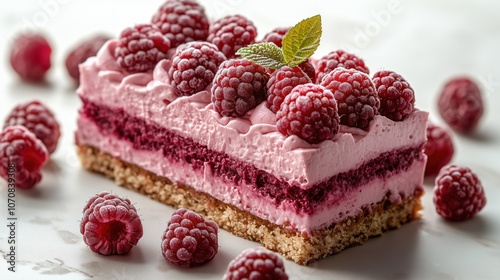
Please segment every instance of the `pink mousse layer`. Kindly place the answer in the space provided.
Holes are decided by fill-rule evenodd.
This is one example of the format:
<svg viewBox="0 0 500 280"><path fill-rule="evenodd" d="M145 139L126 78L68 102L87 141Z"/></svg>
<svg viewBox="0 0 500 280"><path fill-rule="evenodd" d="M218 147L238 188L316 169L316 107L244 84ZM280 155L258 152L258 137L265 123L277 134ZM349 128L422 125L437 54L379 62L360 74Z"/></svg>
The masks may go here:
<svg viewBox="0 0 500 280"><path fill-rule="evenodd" d="M173 162L164 157L161 151L150 151L135 149L131 142L119 139L115 136L103 133L93 121L81 115L78 120L79 129L76 134L76 143L90 145L128 162L133 163L160 176L167 177L177 183L182 183L192 186L198 191L207 193L227 204L233 205L278 225L283 225L304 232L325 228L348 217L360 214L364 211L369 211L372 205L380 201L389 194L389 199L394 203L399 203L401 199L413 196L416 191L420 191L425 163L425 156L420 160L416 160L408 167L389 177L376 177L367 184L346 193L340 201L336 195L332 193L316 207L316 211L312 214L298 213L290 201L284 201L278 205L273 202L272 198L259 196L253 191L251 186L244 184L237 185L212 175L209 166L204 167L203 172L195 170L188 164L177 162Z"/></svg>
<svg viewBox="0 0 500 280"><path fill-rule="evenodd" d="M190 138L212 150L222 152L234 158L239 159L303 189L307 189L339 173L355 169L365 162L375 158L381 153L418 146L426 141L425 130L428 113L416 110L404 122L394 122L382 116L377 116L371 121L368 131L353 128L341 127L341 131L334 140L312 145L294 136L286 137L277 131L275 124L275 114L268 109L265 102L260 105L242 118L223 117L213 110L209 91L203 91L189 97L177 97L169 84L168 73L170 63L167 59L159 63L153 72L128 75L124 74L116 63L112 54L117 42L112 39L101 49L97 56L88 60L81 67L81 84L78 90L79 95L90 102L111 108L122 109L129 115L155 123L185 137ZM82 139L83 143L100 143L100 134L91 134ZM104 150L118 156L120 151L113 151L113 145ZM360 200L378 201L373 198L367 197ZM86 128L80 125L79 129Z"/></svg>

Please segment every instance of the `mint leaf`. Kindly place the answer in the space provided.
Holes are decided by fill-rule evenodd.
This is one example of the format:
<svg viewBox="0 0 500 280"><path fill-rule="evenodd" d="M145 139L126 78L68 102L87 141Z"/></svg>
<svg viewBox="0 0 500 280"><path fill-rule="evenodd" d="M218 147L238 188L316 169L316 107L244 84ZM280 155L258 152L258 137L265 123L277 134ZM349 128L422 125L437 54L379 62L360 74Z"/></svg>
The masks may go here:
<svg viewBox="0 0 500 280"><path fill-rule="evenodd" d="M282 50L278 46L273 43L266 42L264 43L253 44L239 49L236 54L244 58L262 66L267 68L274 69L278 69L285 65Z"/></svg>
<svg viewBox="0 0 500 280"><path fill-rule="evenodd" d="M321 23L321 15L317 15L301 21L289 30L289 31L282 40L282 49L284 57L284 63L291 67L298 65L306 60L315 52L319 45L322 32Z"/></svg>

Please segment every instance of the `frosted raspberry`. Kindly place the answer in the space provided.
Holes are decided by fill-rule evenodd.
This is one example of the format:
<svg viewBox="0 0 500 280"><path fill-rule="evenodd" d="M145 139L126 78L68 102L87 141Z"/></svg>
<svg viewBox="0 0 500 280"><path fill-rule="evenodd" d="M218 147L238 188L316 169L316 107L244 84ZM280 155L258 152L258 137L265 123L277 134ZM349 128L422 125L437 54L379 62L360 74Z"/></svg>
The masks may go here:
<svg viewBox="0 0 500 280"><path fill-rule="evenodd" d="M413 112L414 108L415 98L414 91L408 82L400 75L392 71L380 71L375 73L372 80L374 84L380 99L380 107L379 111L381 115L385 116L390 119L396 121L401 121L405 119Z"/></svg>
<svg viewBox="0 0 500 280"><path fill-rule="evenodd" d="M220 64L227 59L224 54L218 50L216 46L207 42L191 42L180 46L172 58L172 65L169 71L169 75L172 85L179 96L186 96L191 95L205 89L212 82Z"/></svg>
<svg viewBox="0 0 500 280"><path fill-rule="evenodd" d="M375 115L379 114L380 101L374 86L370 78L365 73L352 69L339 68L325 75L321 84L333 92L338 105L338 110L341 120L341 124L353 127L357 127L363 129L367 127Z"/></svg>
<svg viewBox="0 0 500 280"><path fill-rule="evenodd" d="M6 180L10 184L9 178L15 179L15 186L18 188L28 189L34 187L42 179L41 169L47 162L49 155L43 143L32 133L22 126L16 125L5 128L0 134L0 176ZM9 176L9 173L15 177Z"/></svg>
<svg viewBox="0 0 500 280"><path fill-rule="evenodd" d="M288 280L288 276L285 270L282 259L277 255L264 249L256 248L251 248L243 251L243 252L230 262L223 279L226 280L260 279Z"/></svg>
<svg viewBox="0 0 500 280"><path fill-rule="evenodd" d="M194 267L202 265L212 260L218 251L218 226L214 221L206 220L200 215L192 211L185 209L179 209L173 213L171 219L168 223L167 228L163 236L161 248L164 258L173 264L183 267Z"/></svg>
<svg viewBox="0 0 500 280"><path fill-rule="evenodd" d="M481 183L476 174L466 167L462 167L454 165L450 165L442 168L436 179L436 185L434 191L434 203L438 214L447 219L458 221L468 220L478 213L486 205L486 198Z"/></svg>
<svg viewBox="0 0 500 280"><path fill-rule="evenodd" d="M322 86L310 83L296 86L285 98L281 106L276 115L277 126L279 131L286 136L292 135L296 135L301 138L312 144L318 143L325 140L331 140L337 134L339 127L339 116L337 110L337 104L331 91Z"/></svg>
<svg viewBox="0 0 500 280"><path fill-rule="evenodd" d="M137 213L136 209L127 198L122 198L114 194L107 192L102 192L90 198L83 210L83 217L80 226L80 231L83 235L84 242L88 245L91 250L102 255L123 255L128 253L132 247L136 245L143 234L143 228L140 218Z"/></svg>
<svg viewBox="0 0 500 280"><path fill-rule="evenodd" d="M161 31L169 39L172 48L176 47L184 43L192 41L205 41L208 35L209 23L204 9L197 1L191 0L167 0L159 9L153 17L152 19L152 23L158 26Z"/></svg>
<svg viewBox="0 0 500 280"><path fill-rule="evenodd" d="M364 73L369 74L369 69L365 65L364 61L360 58L350 53L346 52L342 50L336 50L338 51L333 51L323 57L319 59L316 65L316 83L321 83L321 82L325 75L337 68L341 67L349 69L355 69Z"/></svg>
<svg viewBox="0 0 500 280"><path fill-rule="evenodd" d="M22 125L35 134L36 137L42 141L50 155L56 150L60 134L60 128L58 123L50 109L38 101L32 101L16 106L8 116L5 122L4 127L16 125Z"/></svg>
<svg viewBox="0 0 500 280"><path fill-rule="evenodd" d="M261 41L262 42L271 42L277 45L277 46L281 48L282 46L282 40L287 33L290 29L290 27L279 27L274 29L265 35Z"/></svg>
<svg viewBox="0 0 500 280"><path fill-rule="evenodd" d="M106 35L96 35L81 42L72 49L67 56L65 61L65 65L68 73L71 78L78 84L79 82L79 64L85 62L88 58L96 55L99 49L103 46L105 42L112 38Z"/></svg>
<svg viewBox="0 0 500 280"><path fill-rule="evenodd" d="M251 21L240 15L230 15L222 18L211 24L209 30L209 34L207 40L208 41L214 44L225 54L227 58L234 58L237 50L248 45L255 43L257 32L255 25Z"/></svg>
<svg viewBox="0 0 500 280"><path fill-rule="evenodd" d="M268 76L264 67L244 59L232 59L222 63L219 68L214 79L211 91L211 99L214 105L215 110L224 116L232 116L237 117L242 116L266 99Z"/></svg>
<svg viewBox="0 0 500 280"><path fill-rule="evenodd" d="M455 131L466 134L472 132L477 125L483 113L483 104L480 90L476 83L467 77L459 77L451 80L445 85L438 99L438 109L441 116L448 124Z"/></svg>
<svg viewBox="0 0 500 280"><path fill-rule="evenodd" d="M279 110L281 104L285 98L292 90L296 85L302 84L311 83L310 79L298 66L294 67L285 66L273 72L270 77L267 84L268 92L267 91L268 96L267 101L269 105L270 110L275 113Z"/></svg>
<svg viewBox="0 0 500 280"><path fill-rule="evenodd" d="M160 31L156 26L148 24L143 24L134 27L125 29L120 36L118 44L115 50L115 56L119 65L126 71L130 73L145 72L152 70L159 61L165 58L165 53L170 49L170 41Z"/></svg>
<svg viewBox="0 0 500 280"><path fill-rule="evenodd" d="M454 148L452 139L450 133L445 129L441 127L430 122L427 122L427 141L424 147L424 152L427 156L427 162L425 170L425 175L430 176L438 174L441 168L450 162L453 156L454 152Z"/></svg>
<svg viewBox="0 0 500 280"><path fill-rule="evenodd" d="M10 60L11 65L17 74L24 80L34 82L38 82L43 80L47 71L51 68L51 54L52 50L50 45L43 35L39 34L31 34L21 34L15 38L11 47Z"/></svg>

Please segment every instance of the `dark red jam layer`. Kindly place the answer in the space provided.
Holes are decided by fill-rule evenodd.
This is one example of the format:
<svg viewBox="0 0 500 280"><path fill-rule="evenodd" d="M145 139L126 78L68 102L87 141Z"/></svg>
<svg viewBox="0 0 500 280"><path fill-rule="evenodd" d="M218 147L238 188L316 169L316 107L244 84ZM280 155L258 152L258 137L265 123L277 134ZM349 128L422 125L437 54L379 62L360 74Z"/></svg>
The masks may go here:
<svg viewBox="0 0 500 280"><path fill-rule="evenodd" d="M341 173L315 185L311 188L304 190L255 167L221 152L210 150L205 145L201 145L191 139L183 137L163 127L129 115L122 109L112 109L83 100L84 105L80 113L94 121L105 135L113 135L119 139L129 141L135 149L151 151L161 150L166 159L176 162L183 162L189 164L192 168L201 172L205 164L209 165L214 175L238 186L244 183L252 187L254 192L258 193L262 196L271 198L277 205L286 200L292 202L298 213L314 213L314 207L326 199L328 193L334 193L340 200L346 192L352 191L373 179L388 177L408 169L415 160L423 160L422 146L383 153L378 157L363 164L357 169Z"/></svg>

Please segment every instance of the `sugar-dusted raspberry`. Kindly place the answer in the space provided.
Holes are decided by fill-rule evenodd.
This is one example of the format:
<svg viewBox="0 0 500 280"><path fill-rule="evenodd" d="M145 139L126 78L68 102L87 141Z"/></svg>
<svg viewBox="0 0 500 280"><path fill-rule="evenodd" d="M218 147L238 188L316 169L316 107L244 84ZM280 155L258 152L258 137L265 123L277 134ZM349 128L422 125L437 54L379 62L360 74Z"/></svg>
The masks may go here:
<svg viewBox="0 0 500 280"><path fill-rule="evenodd" d="M46 72L51 68L51 55L52 49L49 43L42 34L28 33L26 34L21 34L15 38L11 46L10 57L10 61L11 65L17 74L24 80L34 82L42 81L45 77Z"/></svg>
<svg viewBox="0 0 500 280"><path fill-rule="evenodd" d="M444 87L439 96L438 103L438 109L441 116L448 124L452 129L460 133L466 134L472 132L479 122L483 113L483 103L480 90L476 83L467 77L456 77L458 78L451 79Z"/></svg>
<svg viewBox="0 0 500 280"><path fill-rule="evenodd" d="M162 239L161 248L164 258L173 264L183 267L194 267L202 265L212 260L218 251L218 226L213 220L205 220L204 217L192 211L185 209L178 209L172 215Z"/></svg>
<svg viewBox="0 0 500 280"><path fill-rule="evenodd" d="M441 168L450 162L453 156L454 152L454 147L451 135L446 129L435 124L428 121L427 126L427 141L424 147L424 152L427 156L427 162L425 170L425 176L432 176L438 174Z"/></svg>
<svg viewBox="0 0 500 280"><path fill-rule="evenodd" d="M67 56L65 61L65 65L68 73L71 78L78 84L79 82L79 64L85 62L88 58L96 55L99 49L103 46L105 42L112 38L106 35L99 34L86 39L75 46L71 50Z"/></svg>
<svg viewBox="0 0 500 280"><path fill-rule="evenodd" d="M346 52L342 50L333 51L319 59L316 65L316 83L321 83L321 82L325 75L337 68L341 67L349 69L355 69L364 73L369 74L369 69L365 65L364 61L360 58L353 54Z"/></svg>
<svg viewBox="0 0 500 280"><path fill-rule="evenodd" d="M277 126L279 131L286 136L295 135L303 139L312 144L318 143L327 140L331 140L338 133L340 120L337 110L337 103L331 91L320 85L310 83L298 85L286 96L281 106L276 115Z"/></svg>
<svg viewBox="0 0 500 280"><path fill-rule="evenodd" d="M265 35L261 41L262 42L271 42L277 45L277 46L281 48L282 46L282 40L287 33L290 29L290 27L279 27L274 29Z"/></svg>
<svg viewBox="0 0 500 280"><path fill-rule="evenodd" d="M486 197L481 183L476 174L468 168L454 165L450 165L442 168L437 177L433 200L438 214L447 219L457 221L468 220L478 213L486 205Z"/></svg>
<svg viewBox="0 0 500 280"><path fill-rule="evenodd" d="M167 52L170 48L170 42L166 36L162 34L156 26L149 24L136 25L138 26L125 29L121 34L114 54L118 64L126 71L130 73L145 72L152 70L159 61L165 58Z"/></svg>
<svg viewBox="0 0 500 280"><path fill-rule="evenodd" d="M381 115L385 116L394 121L401 121L405 119L413 112L414 108L415 98L414 91L408 82L400 75L392 71L383 70L375 73L372 80L374 84L380 99L380 107L379 111Z"/></svg>
<svg viewBox="0 0 500 280"><path fill-rule="evenodd" d="M143 234L143 229L141 221L136 209L129 199L120 197L114 194L107 192L102 192L90 198L83 210L83 217L80 226L80 231L83 236L84 241L89 247L93 251L102 255L122 255L126 254L136 245Z"/></svg>
<svg viewBox="0 0 500 280"><path fill-rule="evenodd" d="M22 126L16 125L5 128L0 134L0 176L6 180L10 184L14 184L16 187L26 189L34 187L42 179L41 169L47 162L49 155L43 143L32 133Z"/></svg>
<svg viewBox="0 0 500 280"><path fill-rule="evenodd" d="M363 129L367 127L375 115L379 114L380 102L377 92L373 83L368 75L355 69L338 68L325 76L320 84L332 91L338 104L338 110L341 120L341 124L353 127L357 127Z"/></svg>
<svg viewBox="0 0 500 280"><path fill-rule="evenodd" d="M205 89L212 82L220 64L227 59L225 55L213 44L206 42L197 41L195 42L190 42L180 46L172 58L172 65L169 71L169 76L173 87L174 87L178 96L188 96Z"/></svg>
<svg viewBox="0 0 500 280"><path fill-rule="evenodd" d="M262 279L288 280L288 276L285 269L282 259L276 254L260 248L251 248L245 250L229 263L228 267L223 277L224 280Z"/></svg>
<svg viewBox="0 0 500 280"><path fill-rule="evenodd" d="M211 89L211 99L214 105L215 110L224 116L232 116L237 117L242 116L266 99L268 76L265 68L245 59L231 59L222 63L219 68L213 81L213 85Z"/></svg>
<svg viewBox="0 0 500 280"><path fill-rule="evenodd" d="M60 134L60 127L51 110L39 101L32 101L26 103L20 104L14 108L8 116L4 124L4 127L15 125L22 125L35 134L37 138L41 140L48 150L49 154L51 154L56 150Z"/></svg>
<svg viewBox="0 0 500 280"><path fill-rule="evenodd" d="M209 22L204 9L196 0L167 0L159 9L153 17L152 19L152 23L158 26L163 34L170 40L171 46L173 48L190 41L205 41L208 35Z"/></svg>
<svg viewBox="0 0 500 280"><path fill-rule="evenodd" d="M283 66L283 67L273 72L270 77L267 84L268 91L267 92L268 96L267 101L269 105L270 110L275 113L279 110L281 104L285 98L292 90L296 86L300 84L304 84L312 82L308 76L302 71L300 67L296 66L296 67Z"/></svg>
<svg viewBox="0 0 500 280"><path fill-rule="evenodd" d="M214 22L210 26L207 41L213 43L225 54L228 59L234 58L237 50L248 45L255 43L257 32L255 25L249 20L241 15L229 15L231 16L226 16Z"/></svg>

